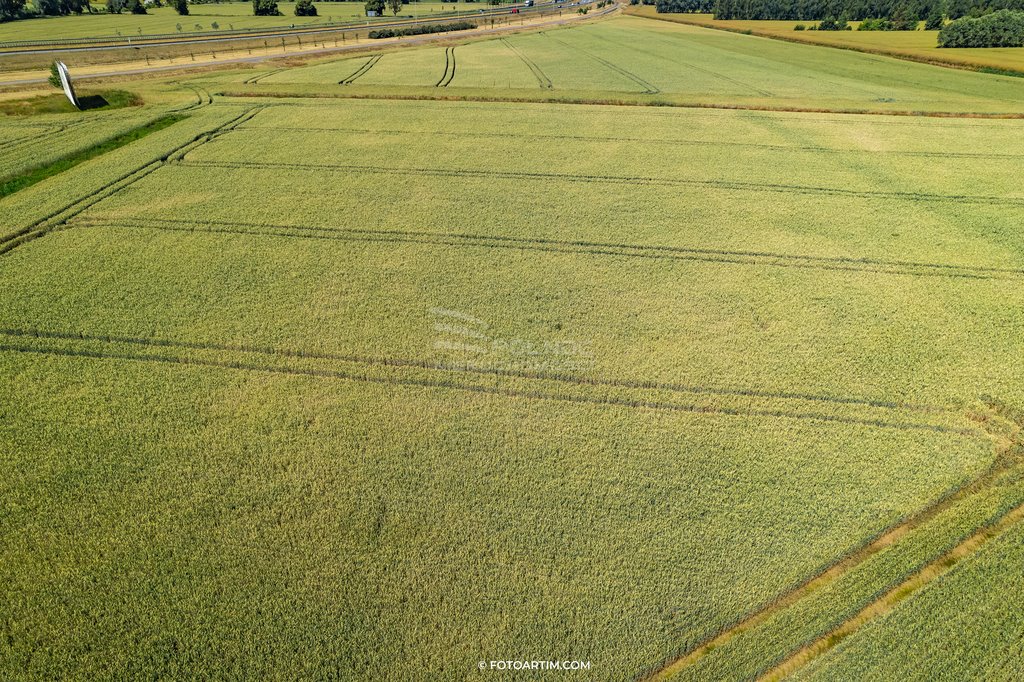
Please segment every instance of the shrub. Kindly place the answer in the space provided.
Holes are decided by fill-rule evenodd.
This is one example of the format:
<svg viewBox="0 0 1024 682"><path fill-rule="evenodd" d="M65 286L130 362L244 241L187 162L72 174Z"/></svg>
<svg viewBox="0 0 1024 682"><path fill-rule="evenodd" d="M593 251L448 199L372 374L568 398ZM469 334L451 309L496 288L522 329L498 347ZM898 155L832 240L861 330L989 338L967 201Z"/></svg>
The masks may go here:
<svg viewBox="0 0 1024 682"><path fill-rule="evenodd" d="M893 22L885 18L867 18L860 22L857 28L858 31L889 31L894 30L893 26Z"/></svg>
<svg viewBox="0 0 1024 682"><path fill-rule="evenodd" d="M50 71L48 79L49 84L59 89L64 88L60 77L56 60L50 64Z"/></svg>
<svg viewBox="0 0 1024 682"><path fill-rule="evenodd" d="M797 31L804 31L806 28L804 24L798 24L794 26L794 30Z"/></svg>
<svg viewBox="0 0 1024 682"><path fill-rule="evenodd" d="M406 28L390 28L374 30L368 33L368 38L375 39L445 32L474 29L477 26L471 22L465 21L446 24L419 25Z"/></svg>
<svg viewBox="0 0 1024 682"><path fill-rule="evenodd" d="M841 31L850 30L851 28L845 18L841 18L837 20L833 17L828 17L820 22L817 28L822 31Z"/></svg>
<svg viewBox="0 0 1024 682"><path fill-rule="evenodd" d="M952 21L941 28L938 39L939 47L948 48L1024 47L1024 12L1019 11L1001 10L977 18L965 17Z"/></svg>
<svg viewBox="0 0 1024 682"><path fill-rule="evenodd" d="M317 16L318 12L316 7L311 0L298 0L293 13L297 16Z"/></svg>

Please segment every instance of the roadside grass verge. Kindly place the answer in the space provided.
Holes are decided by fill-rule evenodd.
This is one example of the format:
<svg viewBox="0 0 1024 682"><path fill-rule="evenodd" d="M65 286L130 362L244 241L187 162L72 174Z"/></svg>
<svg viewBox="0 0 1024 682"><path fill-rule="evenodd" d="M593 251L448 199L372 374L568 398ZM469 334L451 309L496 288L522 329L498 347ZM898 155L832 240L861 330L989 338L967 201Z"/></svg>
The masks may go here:
<svg viewBox="0 0 1024 682"><path fill-rule="evenodd" d="M0 199L48 178L59 174L84 162L124 146L170 126L186 117L180 114L170 114L145 125L86 149L62 158L54 162L25 171L3 179L0 185Z"/></svg>

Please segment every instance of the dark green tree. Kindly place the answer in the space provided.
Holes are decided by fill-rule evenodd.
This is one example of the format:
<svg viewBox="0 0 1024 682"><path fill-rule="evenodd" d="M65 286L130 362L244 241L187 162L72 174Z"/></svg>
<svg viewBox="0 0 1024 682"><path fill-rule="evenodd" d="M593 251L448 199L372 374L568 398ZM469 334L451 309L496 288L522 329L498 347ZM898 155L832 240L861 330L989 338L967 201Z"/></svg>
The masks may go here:
<svg viewBox="0 0 1024 682"><path fill-rule="evenodd" d="M36 11L41 15L52 16L56 16L60 15L60 5L59 0L35 0L34 3Z"/></svg>
<svg viewBox="0 0 1024 682"><path fill-rule="evenodd" d="M296 4L294 12L296 16L317 16L317 9L312 0L299 0Z"/></svg>
<svg viewBox="0 0 1024 682"><path fill-rule="evenodd" d="M367 0L365 5L365 9L367 13L371 12L375 12L379 15L383 15L385 8L385 0Z"/></svg>
<svg viewBox="0 0 1024 682"><path fill-rule="evenodd" d="M253 0L253 8L255 16L281 16L282 14L278 7L276 0Z"/></svg>
<svg viewBox="0 0 1024 682"><path fill-rule="evenodd" d="M178 14L184 16L189 15L189 9L187 0L171 0L170 4L175 10Z"/></svg>
<svg viewBox="0 0 1024 682"><path fill-rule="evenodd" d="M14 19L20 17L23 11L25 4L25 0L0 0L0 22Z"/></svg>
<svg viewBox="0 0 1024 682"><path fill-rule="evenodd" d="M48 81L51 85L59 89L63 88L58 69L57 62L53 61L50 66L50 71Z"/></svg>

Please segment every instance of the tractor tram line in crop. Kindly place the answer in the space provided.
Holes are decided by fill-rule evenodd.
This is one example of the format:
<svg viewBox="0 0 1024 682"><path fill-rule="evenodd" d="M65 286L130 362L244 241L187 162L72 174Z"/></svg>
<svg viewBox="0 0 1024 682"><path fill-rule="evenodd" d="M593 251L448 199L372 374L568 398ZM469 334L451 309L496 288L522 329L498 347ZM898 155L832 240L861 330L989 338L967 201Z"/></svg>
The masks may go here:
<svg viewBox="0 0 1024 682"><path fill-rule="evenodd" d="M244 111L224 124L196 136L180 145L162 158L152 161L125 173L101 187L94 193L77 199L22 228L0 237L0 257L8 253L20 246L45 235L54 229L58 229L76 216L149 175L169 162L175 161L190 150L215 138L220 134L251 119L264 107L253 107Z"/></svg>
<svg viewBox="0 0 1024 682"><path fill-rule="evenodd" d="M358 356L318 355L295 351L227 350L240 354L275 359L273 364L251 359L239 360L214 356L227 347L191 342L178 343L167 340L40 332L25 330L0 330L0 336L21 340L17 343L0 343L0 351L104 359L145 361L204 366L416 387L448 389L489 394L507 397L589 404L618 408L691 413L732 417L800 420L906 431L925 431L976 439L984 433L971 427L810 411L772 406L777 397L764 398L765 404L759 407L731 406L726 404L678 402L656 394L680 392L678 388L639 388L641 382L589 381L507 372L483 372L508 380L512 385L479 384L466 381L466 376L477 373L471 367L468 372L457 364L431 364L402 359L380 358L369 360ZM707 387L685 393L724 396L731 394L746 398L764 395L756 391L733 392ZM200 355L149 354L148 349L173 350L200 350ZM363 367L360 371L330 367L331 361ZM35 339L61 341L61 346L33 343ZM288 366L289 359L318 366ZM582 391L591 388L611 389L601 393ZM402 370L425 370L427 375L419 375Z"/></svg>
<svg viewBox="0 0 1024 682"><path fill-rule="evenodd" d="M345 78L339 81L339 85L349 85L364 75L378 63L383 55L377 54L366 58L360 66L351 74Z"/></svg>
<svg viewBox="0 0 1024 682"><path fill-rule="evenodd" d="M556 180L569 182L677 187L700 187L753 192L768 192L897 200L911 202L949 202L999 206L1024 206L1024 197L871 190L856 190L834 187L721 180L678 179L648 176L626 176L491 170L418 167L389 167L368 165L257 161L247 162L211 159L207 160L183 160L180 165L199 168L250 169L283 169L316 172L393 174L397 175L469 178L492 178L547 181Z"/></svg>
<svg viewBox="0 0 1024 682"><path fill-rule="evenodd" d="M839 257L824 257L766 252L716 250L667 246L542 239L529 239L461 233L399 230L377 230L209 221L203 227L192 222L150 218L133 222L96 219L70 221L62 225L61 229L92 226L188 232L203 232L320 240L390 243L411 243L452 247L521 250L585 255L662 260L693 261L706 263L760 267L788 268L917 277L935 277L968 280L1015 279L1024 277L1024 270L963 265Z"/></svg>

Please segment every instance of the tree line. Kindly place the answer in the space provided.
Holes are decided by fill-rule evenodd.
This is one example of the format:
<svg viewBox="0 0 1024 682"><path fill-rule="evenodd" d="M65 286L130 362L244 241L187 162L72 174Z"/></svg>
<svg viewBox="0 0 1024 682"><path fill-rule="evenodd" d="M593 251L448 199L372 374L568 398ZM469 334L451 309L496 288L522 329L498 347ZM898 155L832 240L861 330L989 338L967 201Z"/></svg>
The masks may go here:
<svg viewBox="0 0 1024 682"><path fill-rule="evenodd" d="M0 0L0 22L37 17L94 14L98 13L88 0L33 0L30 8L26 0ZM105 11L109 14L120 14L124 12L135 14L148 14L148 8L164 6L165 0L106 0ZM282 16L276 0L252 0L254 16ZM298 0L295 9L296 16L317 16L317 10L312 0ZM166 4L174 8L179 15L189 15L189 0L166 0ZM402 0L397 0L400 6ZM218 28L215 22L213 28Z"/></svg>
<svg viewBox="0 0 1024 682"><path fill-rule="evenodd" d="M717 20L809 20L818 21L828 18L841 18L850 21L878 18L893 20L923 21L937 14L953 19L964 17L978 17L1001 10L1024 11L1024 0L655 0L658 13L713 13Z"/></svg>

